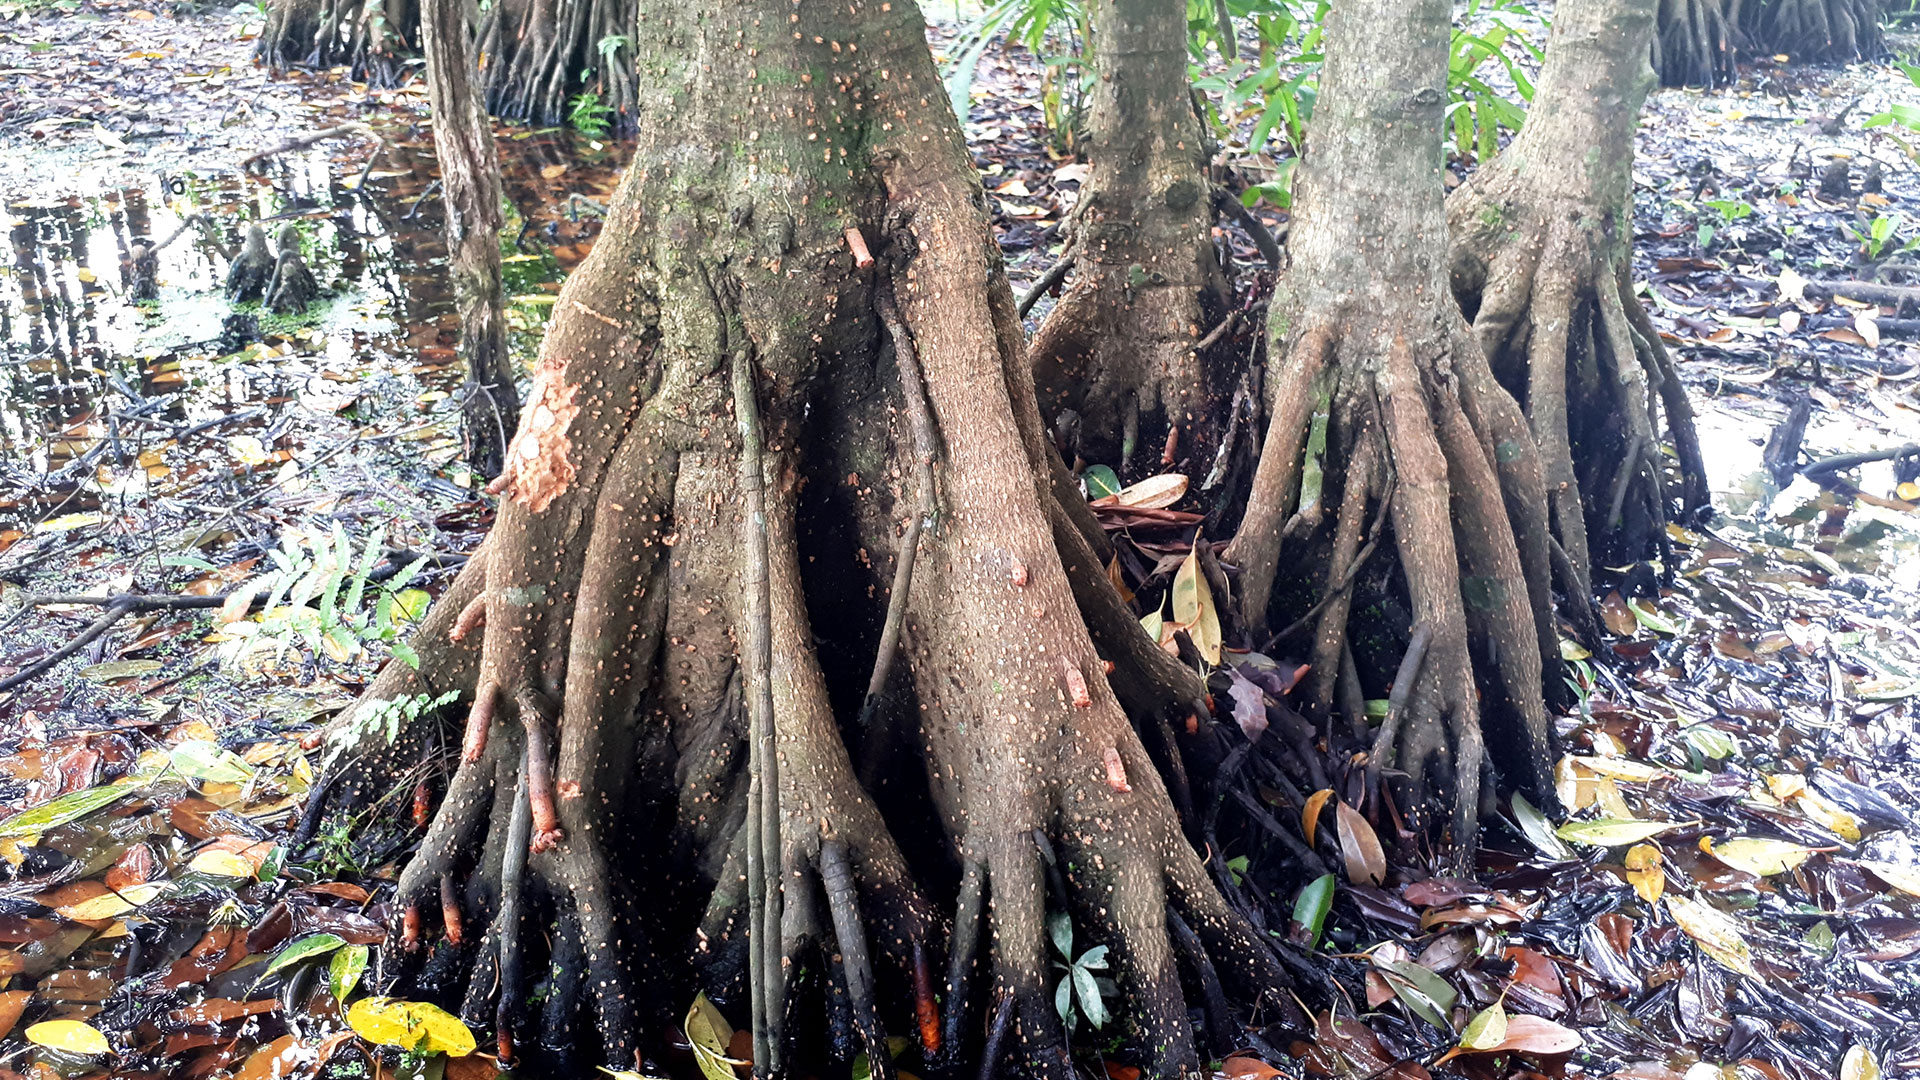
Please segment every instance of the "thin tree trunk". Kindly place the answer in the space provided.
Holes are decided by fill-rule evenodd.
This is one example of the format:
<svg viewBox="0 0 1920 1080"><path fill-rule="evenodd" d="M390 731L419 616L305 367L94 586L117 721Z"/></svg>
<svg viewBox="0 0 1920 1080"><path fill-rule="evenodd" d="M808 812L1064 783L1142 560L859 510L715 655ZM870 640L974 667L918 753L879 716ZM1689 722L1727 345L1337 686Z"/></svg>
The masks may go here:
<svg viewBox="0 0 1920 1080"><path fill-rule="evenodd" d="M1125 469L1141 446L1155 452L1146 471L1162 471L1184 462L1208 462L1214 446L1211 418L1220 412L1196 342L1225 315L1228 290L1211 241L1212 202L1207 171L1207 139L1188 92L1185 10L1159 0L1099 0L1093 11L1093 56L1097 79L1090 112L1090 170L1075 208L1065 257L1074 262L1068 291L1046 319L1033 345L1033 360L1043 418L1055 424L1064 409L1076 412L1079 456ZM1170 438L1175 457L1164 461Z"/></svg>
<svg viewBox="0 0 1920 1080"><path fill-rule="evenodd" d="M451 274L460 326L459 351L467 369L461 418L466 459L478 475L489 480L501 472L506 447L516 431L519 414L518 393L507 344L502 294L500 243L503 198L498 157L491 126L477 92L468 39L467 0L422 0L421 19L435 149L440 171Z"/></svg>
<svg viewBox="0 0 1920 1080"><path fill-rule="evenodd" d="M1407 626L1364 625L1370 636L1399 632L1415 643L1398 671L1362 672L1405 704L1382 728L1368 770L1396 769L1395 802L1402 819L1425 825L1430 794L1462 868L1472 858L1483 779L1483 717L1511 724L1497 742L1513 775L1538 796L1551 799L1551 734L1542 697L1543 631L1548 589L1543 485L1533 441L1516 403L1497 385L1463 323L1447 285L1442 133L1450 10L1445 0L1358 0L1336 6L1329 17L1322 84L1298 177L1288 265L1276 290L1270 331L1269 424L1246 515L1224 558L1243 567L1241 602L1246 625L1264 628L1282 567L1303 562L1282 544L1332 543L1338 557L1316 586L1337 601L1362 519L1387 514L1406 591ZM1329 601L1317 619L1314 670L1336 673L1362 606ZM1325 478L1317 495L1302 484L1309 432L1325 425ZM1469 660L1469 639L1482 641L1490 688L1485 706ZM1329 712L1335 679L1318 681L1316 709Z"/></svg>

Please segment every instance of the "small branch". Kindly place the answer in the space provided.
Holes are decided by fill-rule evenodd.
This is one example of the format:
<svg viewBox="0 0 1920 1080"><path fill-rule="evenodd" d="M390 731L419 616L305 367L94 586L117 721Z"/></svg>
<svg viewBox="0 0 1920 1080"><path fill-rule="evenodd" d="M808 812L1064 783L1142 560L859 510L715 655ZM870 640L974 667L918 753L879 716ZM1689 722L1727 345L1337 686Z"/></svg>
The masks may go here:
<svg viewBox="0 0 1920 1080"><path fill-rule="evenodd" d="M1019 301L1017 309L1018 316L1024 319L1042 296L1047 295L1063 280L1074 264L1074 256L1070 247L1054 265L1041 275Z"/></svg>
<svg viewBox="0 0 1920 1080"><path fill-rule="evenodd" d="M1282 252L1273 234L1230 191L1216 186L1213 190L1213 200L1216 213L1222 213L1232 218L1241 225L1268 264L1270 269L1279 270L1282 262Z"/></svg>
<svg viewBox="0 0 1920 1080"><path fill-rule="evenodd" d="M1366 768L1367 797L1377 806L1379 795L1379 780L1384 760L1391 751L1403 718L1406 703L1418 678L1434 632L1432 624L1423 623L1415 627L1394 679L1385 716L1376 735ZM1370 805L1369 812L1375 812Z"/></svg>
<svg viewBox="0 0 1920 1080"><path fill-rule="evenodd" d="M356 134L371 136L375 134L367 124L355 122L336 126L293 138L245 158L240 163L243 168L264 159L307 147L326 140Z"/></svg>
<svg viewBox="0 0 1920 1080"><path fill-rule="evenodd" d="M464 937L464 919L456 887L451 874L441 874L439 882L440 900L446 937L449 943L456 947L462 945Z"/></svg>
<svg viewBox="0 0 1920 1080"><path fill-rule="evenodd" d="M967 1001L973 981L972 976L983 930L987 871L984 862L970 861L965 866L957 900L949 954L943 1042L948 1047L950 1063L955 1064L962 1053L967 1033Z"/></svg>
<svg viewBox="0 0 1920 1080"><path fill-rule="evenodd" d="M1804 287L1804 295L1822 298L1839 297L1870 303L1891 305L1897 307L1906 304L1920 304L1920 286L1902 286L1855 280L1834 282L1808 282Z"/></svg>
<svg viewBox="0 0 1920 1080"><path fill-rule="evenodd" d="M1000 1075L997 1065L1002 1054L1006 1038L1011 1028L1015 1010L1015 994L1008 992L1000 995L996 1003L992 1024L980 1061L978 1080L992 1080Z"/></svg>
<svg viewBox="0 0 1920 1080"><path fill-rule="evenodd" d="M860 717L860 727L874 737L873 718L890 676L904 622L920 534L935 511L935 484L933 466L936 449L934 422L925 396L924 381L913 339L898 313L890 283L882 280L874 290L874 308L892 343L918 469L919 503L909 523L897 554L895 574L878 650ZM877 754L867 753L864 772L869 772Z"/></svg>
<svg viewBox="0 0 1920 1080"><path fill-rule="evenodd" d="M1228 314L1225 318L1194 345L1192 351L1201 352L1211 347L1231 332L1238 323L1240 318L1240 312L1236 310Z"/></svg>

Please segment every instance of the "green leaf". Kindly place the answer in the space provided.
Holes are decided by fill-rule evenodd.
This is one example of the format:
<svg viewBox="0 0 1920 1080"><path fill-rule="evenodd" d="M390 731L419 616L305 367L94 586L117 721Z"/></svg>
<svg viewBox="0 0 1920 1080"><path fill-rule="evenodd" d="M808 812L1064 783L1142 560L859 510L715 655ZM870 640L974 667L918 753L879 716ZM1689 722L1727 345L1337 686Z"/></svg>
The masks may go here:
<svg viewBox="0 0 1920 1080"><path fill-rule="evenodd" d="M1674 636L1680 634L1680 627L1676 622L1657 610L1650 601L1642 599L1628 602L1628 607L1637 622L1648 629L1665 635Z"/></svg>
<svg viewBox="0 0 1920 1080"><path fill-rule="evenodd" d="M1738 756L1739 744L1733 735L1707 723L1700 723L1685 728L1683 734L1689 746L1706 758L1719 760Z"/></svg>
<svg viewBox="0 0 1920 1080"><path fill-rule="evenodd" d="M1116 494L1121 490L1122 486L1114 470L1108 466L1100 464L1088 466L1081 475L1090 498L1099 498Z"/></svg>
<svg viewBox="0 0 1920 1080"><path fill-rule="evenodd" d="M1338 885L1334 874L1328 873L1316 878L1300 891L1293 908L1290 936L1297 941L1304 937L1304 944L1310 950L1317 947Z"/></svg>
<svg viewBox="0 0 1920 1080"><path fill-rule="evenodd" d="M1603 818L1590 821L1570 822L1556 830L1556 835L1565 840L1591 846L1614 847L1634 844L1690 823L1682 823Z"/></svg>
<svg viewBox="0 0 1920 1080"><path fill-rule="evenodd" d="M296 940L280 951L272 960L262 974L263 978L306 960L326 954L340 948L346 944L345 940L332 933L319 933Z"/></svg>
<svg viewBox="0 0 1920 1080"><path fill-rule="evenodd" d="M430 595L424 590L415 588L402 590L395 594L394 613L398 619L411 623L417 622L425 616L430 602Z"/></svg>
<svg viewBox="0 0 1920 1080"><path fill-rule="evenodd" d="M1109 1017L1093 973L1083 966L1075 965L1070 972L1080 1009L1095 1029L1101 1029Z"/></svg>
<svg viewBox="0 0 1920 1080"><path fill-rule="evenodd" d="M111 805L137 790L137 785L107 785L73 792L55 799L39 807L23 811L0 822L0 838L14 838L35 835L90 815Z"/></svg>
<svg viewBox="0 0 1920 1080"><path fill-rule="evenodd" d="M1459 1044L1464 1048L1474 1050L1490 1050L1504 1041L1507 1035L1508 1019L1501 1002L1497 1001L1474 1016L1462 1033Z"/></svg>
<svg viewBox="0 0 1920 1080"><path fill-rule="evenodd" d="M1572 859L1573 853L1556 834L1549 820L1521 794L1516 792L1511 801L1515 819L1523 834L1545 855L1556 860Z"/></svg>
<svg viewBox="0 0 1920 1080"><path fill-rule="evenodd" d="M1451 986L1435 973L1417 964L1404 961L1376 961L1376 966L1382 970L1389 986L1400 1000L1416 1015L1443 1031L1452 1032L1447 1016L1457 996Z"/></svg>
<svg viewBox="0 0 1920 1080"><path fill-rule="evenodd" d="M1048 916L1048 931L1052 943L1063 959L1071 962L1073 958L1072 947L1072 930L1070 916L1063 912L1056 912Z"/></svg>
<svg viewBox="0 0 1920 1080"><path fill-rule="evenodd" d="M240 756L206 740L187 740L176 745L170 755L171 766L182 775L198 780L229 783L245 783L253 777L255 770Z"/></svg>
<svg viewBox="0 0 1920 1080"><path fill-rule="evenodd" d="M335 952L329 964L329 987L336 1001L343 1003L354 991L369 962L370 950L366 945L350 945Z"/></svg>

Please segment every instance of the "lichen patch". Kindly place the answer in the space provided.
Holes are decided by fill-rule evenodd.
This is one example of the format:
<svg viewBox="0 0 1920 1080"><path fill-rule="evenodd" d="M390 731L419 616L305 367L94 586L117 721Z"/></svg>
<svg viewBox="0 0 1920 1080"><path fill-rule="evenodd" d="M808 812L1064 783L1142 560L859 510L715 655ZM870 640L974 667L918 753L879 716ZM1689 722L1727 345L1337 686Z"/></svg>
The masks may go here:
<svg viewBox="0 0 1920 1080"><path fill-rule="evenodd" d="M519 430L508 449L505 474L509 496L536 514L543 511L570 486L577 470L570 458L570 426L580 409L576 401L579 387L565 380L566 364L565 360L544 360L536 372L528 407L523 411Z"/></svg>

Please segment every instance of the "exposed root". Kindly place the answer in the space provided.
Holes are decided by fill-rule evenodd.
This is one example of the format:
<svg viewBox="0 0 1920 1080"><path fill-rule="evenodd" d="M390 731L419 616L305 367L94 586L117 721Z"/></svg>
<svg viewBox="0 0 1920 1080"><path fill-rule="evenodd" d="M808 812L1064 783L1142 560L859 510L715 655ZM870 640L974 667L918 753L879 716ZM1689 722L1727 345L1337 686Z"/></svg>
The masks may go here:
<svg viewBox="0 0 1920 1080"><path fill-rule="evenodd" d="M1437 821L1456 869L1470 866L1486 769L1487 723L1511 721L1499 744L1512 756L1508 773L1539 796L1551 798L1551 732L1543 696L1543 664L1558 659L1549 606L1550 554L1539 506L1545 500L1532 438L1513 399L1495 382L1458 316L1442 275L1441 191L1429 181L1444 65L1425 45L1412 44L1383 71L1372 47L1339 48L1332 25L1317 119L1344 134L1302 165L1287 275L1275 292L1270 348L1269 421L1245 516L1223 558L1240 566L1239 602L1244 625L1263 635L1279 595L1283 545L1304 544L1330 557L1311 587L1301 614L1281 632L1314 625L1312 710L1329 734L1338 692L1359 736L1363 681L1386 690L1391 659L1370 648L1370 673L1350 661L1354 641L1413 632L1390 687L1400 704L1375 735L1367 768L1373 780L1390 768L1400 777L1400 818L1417 830ZM1357 605L1350 599L1372 520L1389 522L1400 575L1371 574L1369 589L1393 589L1409 626L1382 625L1378 604ZM1360 19L1371 34L1404 34L1413 43L1443 39L1444 4L1375 4L1333 11L1330 20ZM1314 757L1304 725L1281 716L1281 735L1293 734L1297 757ZM1474 656L1482 657L1484 681L1475 678ZM1389 201L1397 207L1390 217L1374 212Z"/></svg>

